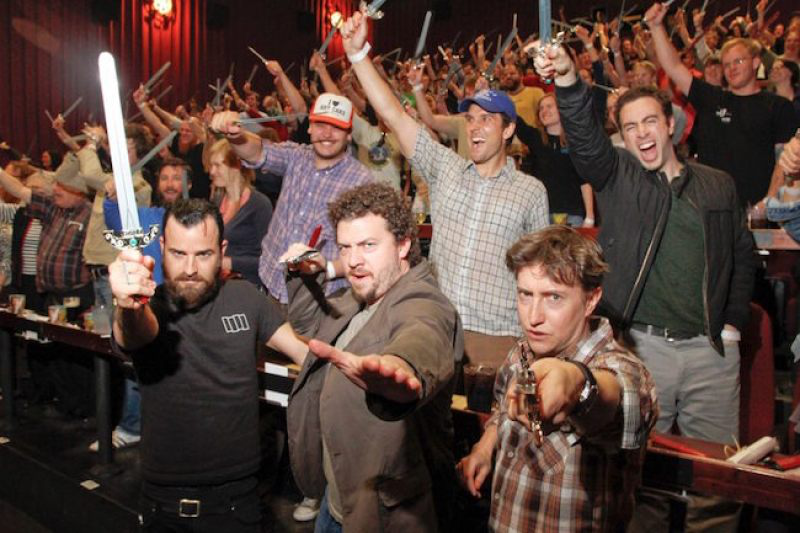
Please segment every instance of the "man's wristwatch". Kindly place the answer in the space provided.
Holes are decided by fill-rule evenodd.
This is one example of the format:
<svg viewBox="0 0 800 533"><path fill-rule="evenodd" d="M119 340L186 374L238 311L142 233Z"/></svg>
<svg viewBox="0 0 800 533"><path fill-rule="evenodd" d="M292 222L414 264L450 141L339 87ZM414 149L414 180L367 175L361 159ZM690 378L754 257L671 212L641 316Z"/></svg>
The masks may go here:
<svg viewBox="0 0 800 533"><path fill-rule="evenodd" d="M579 400L572 412L572 416L582 416L589 412L596 402L598 394L598 387L597 382L592 372L584 363L575 360L567 359L565 361L575 365L580 369L584 376L585 380L584 386L580 393Z"/></svg>

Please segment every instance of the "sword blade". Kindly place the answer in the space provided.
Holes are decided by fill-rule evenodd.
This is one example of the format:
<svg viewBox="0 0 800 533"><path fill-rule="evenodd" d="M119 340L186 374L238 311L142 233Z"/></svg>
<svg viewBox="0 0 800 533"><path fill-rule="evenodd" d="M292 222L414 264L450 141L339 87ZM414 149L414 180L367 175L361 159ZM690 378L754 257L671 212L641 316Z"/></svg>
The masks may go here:
<svg viewBox="0 0 800 533"><path fill-rule="evenodd" d="M539 30L539 39L543 47L551 41L551 0L538 0Z"/></svg>
<svg viewBox="0 0 800 533"><path fill-rule="evenodd" d="M250 51L256 56L257 56L262 63L266 63L267 61L263 56L252 47L250 46L248 46L249 51Z"/></svg>
<svg viewBox="0 0 800 533"><path fill-rule="evenodd" d="M426 13L421 32L418 39L413 59L418 60L422 55L424 51L428 33L432 16L432 11L428 10Z"/></svg>
<svg viewBox="0 0 800 533"><path fill-rule="evenodd" d="M733 8L721 16L723 20L734 14L740 10L740 6L738 6Z"/></svg>
<svg viewBox="0 0 800 533"><path fill-rule="evenodd" d="M49 120L50 120L51 125L54 121L54 120L50 113L46 108L44 111L44 112Z"/></svg>
<svg viewBox="0 0 800 533"><path fill-rule="evenodd" d="M145 90L148 91L152 88L155 83L166 71L171 65L171 61L168 61L158 69L144 85Z"/></svg>
<svg viewBox="0 0 800 533"><path fill-rule="evenodd" d="M133 187L131 169L128 154L121 106L120 102L118 82L114 58L109 52L102 52L98 58L103 104L105 115L109 149L111 157L118 202L123 230L128 231L141 229Z"/></svg>
<svg viewBox="0 0 800 533"><path fill-rule="evenodd" d="M317 52L325 59L325 54L328 47L332 41L334 35L336 31L336 27L332 27L327 35L325 40Z"/></svg>
<svg viewBox="0 0 800 533"><path fill-rule="evenodd" d="M74 111L77 107L82 101L82 96L79 96L73 103L73 104L68 107L62 114L62 118L66 119L72 111Z"/></svg>
<svg viewBox="0 0 800 533"><path fill-rule="evenodd" d="M492 77L495 69L497 65L502 58L506 51L510 46L517 34L517 28L513 28L509 34L504 41L501 46L487 70L484 76Z"/></svg>
<svg viewBox="0 0 800 533"><path fill-rule="evenodd" d="M174 138L179 132L173 129L168 135L135 164L131 168L131 172L132 174L140 170L166 146L170 144Z"/></svg>
<svg viewBox="0 0 800 533"><path fill-rule="evenodd" d="M254 117L242 118L237 121L240 125L251 124L256 124L268 122L288 120L292 120L296 118L302 118L308 115L305 113L295 113L291 114L261 117Z"/></svg>
<svg viewBox="0 0 800 533"><path fill-rule="evenodd" d="M258 64L255 64L251 70L250 74L247 79L247 83L252 83L252 81L258 69Z"/></svg>

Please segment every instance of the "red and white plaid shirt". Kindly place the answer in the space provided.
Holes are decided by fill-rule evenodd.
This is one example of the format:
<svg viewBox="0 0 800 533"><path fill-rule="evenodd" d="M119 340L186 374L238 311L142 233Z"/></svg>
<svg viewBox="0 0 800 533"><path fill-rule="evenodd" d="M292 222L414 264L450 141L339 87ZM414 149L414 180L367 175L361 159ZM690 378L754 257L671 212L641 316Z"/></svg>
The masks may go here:
<svg viewBox="0 0 800 533"><path fill-rule="evenodd" d="M615 419L596 434L582 435L568 422L559 427L544 427L546 435L542 446L536 446L531 433L522 424L508 419L504 405L505 394L509 383L519 369L521 350L526 350L530 361L534 357L524 339L511 351L498 373L494 391L496 406L488 423L497 425L498 435L494 476L492 485L490 527L491 531L514 532L610 531L630 513L634 488L638 482L647 435L657 419L658 411L654 382L641 361L614 340L611 326L606 319L597 319L589 336L578 345L574 353L562 353L559 358L581 361L593 370L607 370L615 375L622 389L620 405Z"/></svg>

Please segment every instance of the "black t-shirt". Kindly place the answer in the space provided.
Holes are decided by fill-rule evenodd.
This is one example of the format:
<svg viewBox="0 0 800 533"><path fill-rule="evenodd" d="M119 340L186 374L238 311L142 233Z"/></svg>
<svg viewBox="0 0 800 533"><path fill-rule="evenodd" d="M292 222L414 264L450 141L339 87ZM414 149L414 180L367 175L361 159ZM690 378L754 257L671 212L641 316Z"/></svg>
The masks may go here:
<svg viewBox="0 0 800 533"><path fill-rule="evenodd" d="M268 341L283 322L281 311L246 281L231 280L224 283L216 297L196 310L177 314L170 312L162 284L149 303L159 321L159 334L151 344L131 354L139 381L142 400L142 439L140 449L143 480L162 485L185 486L217 484L251 475L258 470L260 456L258 426L258 393L256 359L259 347Z"/></svg>
<svg viewBox="0 0 800 533"><path fill-rule="evenodd" d="M193 146L185 153L181 153L179 149L179 139L177 135L173 140L170 149L173 155L182 159L188 163L191 169L192 175L192 181L189 196L192 198L199 198L208 200L210 196L210 179L203 165L203 144L199 143Z"/></svg>
<svg viewBox="0 0 800 533"><path fill-rule="evenodd" d="M693 78L689 93L689 100L697 112L692 134L696 143L699 162L728 172L734 179L740 202L744 205L757 203L766 195L775 163L775 145L789 141L799 125L790 101L775 94L764 91L748 96L738 96L700 80Z"/></svg>
<svg viewBox="0 0 800 533"><path fill-rule="evenodd" d="M520 140L529 147L529 160L531 164L531 174L542 182L547 190L549 213L565 213L582 217L586 216L581 187L585 183L578 174L570 158L568 147L562 147L558 136L548 135L547 144L543 143L540 130L529 125L522 118L518 118L516 134Z"/></svg>

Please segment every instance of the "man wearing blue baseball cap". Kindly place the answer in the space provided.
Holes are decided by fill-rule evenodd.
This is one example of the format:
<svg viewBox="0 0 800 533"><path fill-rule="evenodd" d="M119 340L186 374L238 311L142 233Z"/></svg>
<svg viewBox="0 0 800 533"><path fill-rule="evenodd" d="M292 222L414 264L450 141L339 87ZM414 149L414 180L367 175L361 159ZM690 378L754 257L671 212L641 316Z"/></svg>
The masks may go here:
<svg viewBox="0 0 800 533"><path fill-rule="evenodd" d="M442 291L453 303L461 316L465 331L465 354L470 362L499 367L518 335L515 280L505 267L503 260L505 251L522 236L548 225L548 205L546 191L541 182L516 170L513 159L507 156L507 146L515 131L516 111L513 103L505 92L491 90L481 91L461 103L459 107L466 121L469 160L464 159L432 138L430 134L405 112L390 88L367 58L370 46L366 41L367 23L362 13L358 12L342 26L344 48L371 105L397 137L403 153L429 185L432 221L434 229L430 257Z"/></svg>

